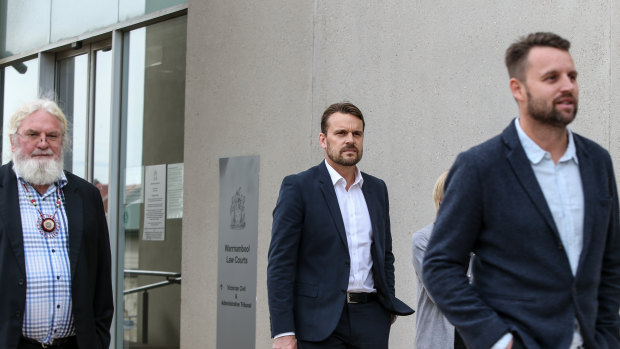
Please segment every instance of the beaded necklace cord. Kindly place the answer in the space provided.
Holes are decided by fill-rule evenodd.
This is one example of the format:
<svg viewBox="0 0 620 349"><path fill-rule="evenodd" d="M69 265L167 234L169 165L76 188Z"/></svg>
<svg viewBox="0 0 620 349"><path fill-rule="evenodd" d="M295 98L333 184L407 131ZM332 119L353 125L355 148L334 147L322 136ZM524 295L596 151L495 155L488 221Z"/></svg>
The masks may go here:
<svg viewBox="0 0 620 349"><path fill-rule="evenodd" d="M35 208L39 214L39 217L37 221L38 228L42 236L46 238L53 238L57 236L59 228L58 227L58 221L56 217L56 214L61 204L60 185L57 185L57 194L56 207L52 215L47 215L42 213L37 206L36 200L34 199L29 190L24 182L21 182L29 197L29 200Z"/></svg>

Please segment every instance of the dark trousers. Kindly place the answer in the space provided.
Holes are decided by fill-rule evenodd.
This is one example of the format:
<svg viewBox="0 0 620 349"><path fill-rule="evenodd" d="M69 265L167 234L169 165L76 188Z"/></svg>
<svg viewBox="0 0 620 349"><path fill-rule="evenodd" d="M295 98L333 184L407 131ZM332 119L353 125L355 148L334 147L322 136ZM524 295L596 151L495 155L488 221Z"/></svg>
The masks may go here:
<svg viewBox="0 0 620 349"><path fill-rule="evenodd" d="M391 315L376 301L372 301L364 304L345 304L338 324L335 330L326 340L319 342L314 342L298 341L298 349L388 349L388 343L391 324Z"/></svg>
<svg viewBox="0 0 620 349"><path fill-rule="evenodd" d="M57 345L49 346L46 348L55 349L78 349L77 341L75 336L73 336L70 340L65 343L61 345ZM41 344L36 345L38 344L32 343L27 341L22 338L20 341L18 345L18 349L42 349L42 348Z"/></svg>
<svg viewBox="0 0 620 349"><path fill-rule="evenodd" d="M456 329L455 328L454 345L454 349L467 349L467 347L465 343L460 335Z"/></svg>

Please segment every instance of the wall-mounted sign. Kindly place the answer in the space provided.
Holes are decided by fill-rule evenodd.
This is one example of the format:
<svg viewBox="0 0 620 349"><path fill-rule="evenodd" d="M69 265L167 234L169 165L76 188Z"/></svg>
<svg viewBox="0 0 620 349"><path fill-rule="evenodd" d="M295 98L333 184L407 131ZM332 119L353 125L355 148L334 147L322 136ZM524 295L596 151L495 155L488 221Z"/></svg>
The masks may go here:
<svg viewBox="0 0 620 349"><path fill-rule="evenodd" d="M144 196L144 221L143 240L163 241L165 238L165 222L166 184L166 164L145 167L144 181L145 185Z"/></svg>
<svg viewBox="0 0 620 349"><path fill-rule="evenodd" d="M259 156L220 158L219 233L218 270L217 349L255 349L256 315L257 249L258 233L258 198Z"/></svg>

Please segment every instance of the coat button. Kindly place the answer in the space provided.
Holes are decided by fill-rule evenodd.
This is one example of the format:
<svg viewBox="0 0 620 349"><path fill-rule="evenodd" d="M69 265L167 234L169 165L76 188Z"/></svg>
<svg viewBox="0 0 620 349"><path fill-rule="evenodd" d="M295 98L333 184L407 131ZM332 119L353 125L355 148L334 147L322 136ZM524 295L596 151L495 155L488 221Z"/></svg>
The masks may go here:
<svg viewBox="0 0 620 349"><path fill-rule="evenodd" d="M23 286L25 282L24 281L23 279L19 279L18 281L18 285L21 286Z"/></svg>

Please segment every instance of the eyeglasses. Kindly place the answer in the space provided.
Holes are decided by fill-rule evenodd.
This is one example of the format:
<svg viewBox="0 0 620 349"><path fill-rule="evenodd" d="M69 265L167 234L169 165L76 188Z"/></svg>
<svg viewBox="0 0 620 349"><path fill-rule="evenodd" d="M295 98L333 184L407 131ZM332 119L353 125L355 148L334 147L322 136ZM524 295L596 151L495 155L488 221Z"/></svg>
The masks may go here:
<svg viewBox="0 0 620 349"><path fill-rule="evenodd" d="M44 140L49 144L55 144L61 141L62 137L60 133L55 132L47 133L42 133L34 131L28 131L24 134L16 133L18 136L22 137L28 141L32 143L37 143Z"/></svg>

